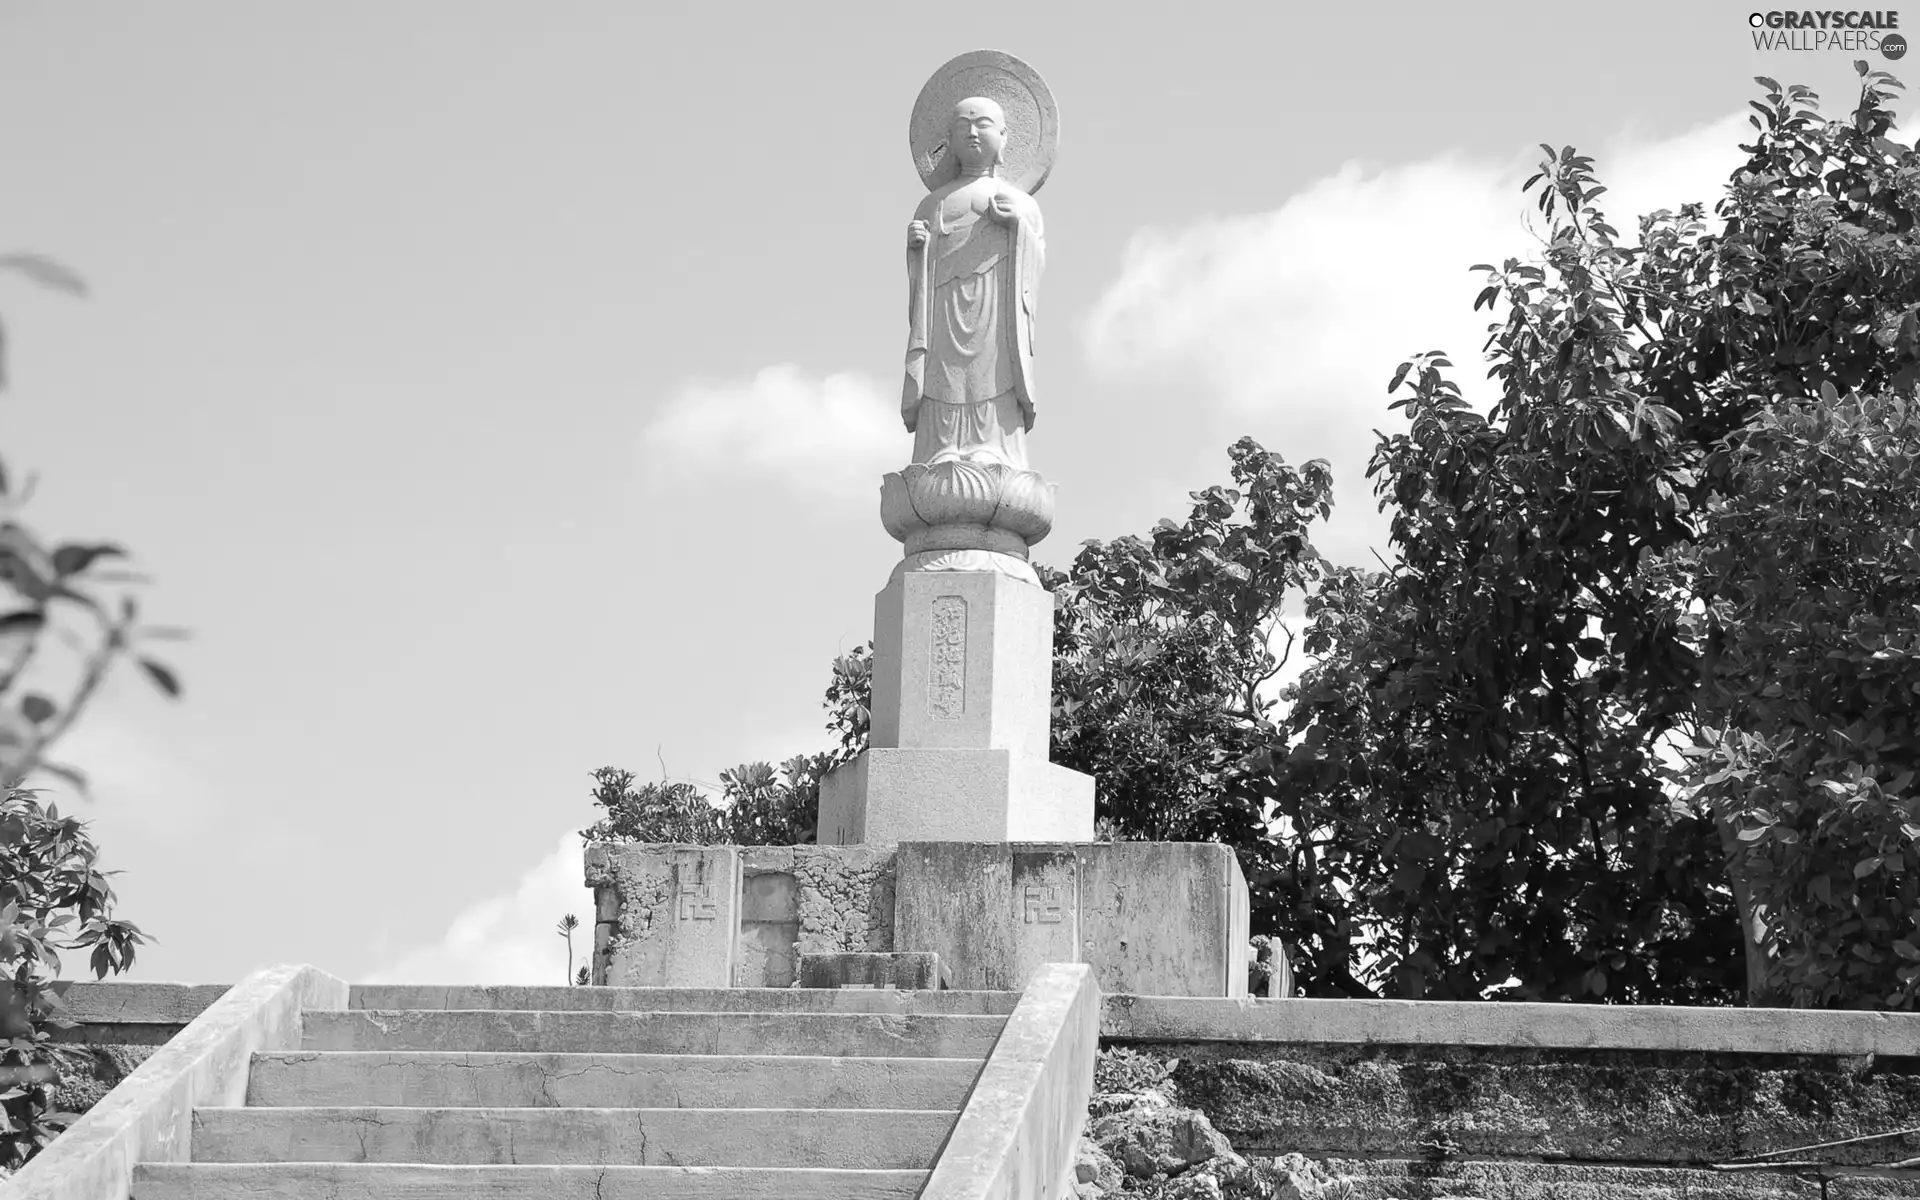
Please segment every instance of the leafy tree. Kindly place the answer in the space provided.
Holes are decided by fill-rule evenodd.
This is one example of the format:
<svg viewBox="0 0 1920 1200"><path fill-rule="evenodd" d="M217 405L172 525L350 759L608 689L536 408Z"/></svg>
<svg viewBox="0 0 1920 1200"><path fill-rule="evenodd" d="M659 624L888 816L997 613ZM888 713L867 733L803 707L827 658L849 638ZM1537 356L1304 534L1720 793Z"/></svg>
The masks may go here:
<svg viewBox="0 0 1920 1200"><path fill-rule="evenodd" d="M1673 565L1693 578L1702 601L1687 618L1706 659L1687 753L1692 798L1719 818L1736 877L1748 891L1757 922L1756 989L1796 1007L1914 1007L1920 976L1920 793L1913 787L1920 762L1920 599L1920 413L1911 394L1840 397L1830 383L1821 402L1771 404L1719 451L1713 467L1728 483L1705 507L1697 550Z"/></svg>
<svg viewBox="0 0 1920 1200"><path fill-rule="evenodd" d="M90 949L90 964L97 978L129 969L145 937L133 923L112 917L115 897L107 873L97 869L98 850L82 822L41 804L37 792L14 787L0 801L0 967L7 982L0 995L0 1115L0 1166L16 1170L73 1120L75 1115L54 1110L54 1089L65 1071L84 1065L84 1056L51 1042L53 1030L74 1025L60 1014L64 1007L59 995L60 949Z"/></svg>
<svg viewBox="0 0 1920 1200"><path fill-rule="evenodd" d="M824 702L829 714L826 728L837 744L828 751L789 758L777 769L765 762L747 763L722 772L718 806L696 786L684 782L635 785L633 773L609 766L596 770L594 800L607 814L580 835L589 842L641 842L697 844L786 845L811 843L816 836L820 779L829 771L866 748L871 688L871 643L836 658Z"/></svg>
<svg viewBox="0 0 1920 1200"><path fill-rule="evenodd" d="M1098 777L1098 811L1121 835L1149 840L1221 840L1258 855L1268 838L1262 806L1224 782L1273 737L1271 684L1291 647L1292 635L1280 621L1283 604L1319 577L1322 564L1307 527L1330 512L1331 474L1321 460L1294 469L1247 437L1229 450L1233 485L1192 492L1193 508L1183 524L1164 518L1149 536L1087 542L1066 574L1047 571L1043 579L1056 600L1053 758Z"/></svg>
<svg viewBox="0 0 1920 1200"><path fill-rule="evenodd" d="M740 845L776 845L811 844L816 838L820 778L841 760L834 752L795 757L786 760L777 771L764 761L747 764L721 772L724 842Z"/></svg>
<svg viewBox="0 0 1920 1200"><path fill-rule="evenodd" d="M721 837L721 816L702 792L691 784L677 782L645 783L636 787L634 773L607 765L591 772L596 784L593 794L594 803L605 810L605 815L579 834L588 842L655 842L689 844L716 844Z"/></svg>
<svg viewBox="0 0 1920 1200"><path fill-rule="evenodd" d="M1322 460L1292 467L1248 437L1229 447L1230 484L1191 492L1193 504L1185 522L1163 519L1148 536L1087 542L1065 573L1041 568L1042 581L1056 596L1052 758L1096 778L1096 836L1103 839L1216 841L1233 846L1249 883L1256 932L1278 933L1284 845L1272 835L1272 798L1251 780L1281 740L1272 713L1276 697L1272 682L1293 649L1294 636L1281 617L1327 570L1310 537L1311 523L1330 514L1331 473Z"/></svg>
<svg viewBox="0 0 1920 1200"><path fill-rule="evenodd" d="M838 762L850 761L866 749L871 720L872 662L873 643L869 642L835 659L831 667L832 677L824 696L824 706L828 713L827 727L835 742L832 752Z"/></svg>
<svg viewBox="0 0 1920 1200"><path fill-rule="evenodd" d="M1862 67L1863 94L1851 121L1820 121L1812 92L1767 81L1747 164L1731 179L1712 230L1698 204L1642 219L1639 246L1623 246L1600 212L1590 159L1553 148L1529 186L1549 224L1543 262L1492 267L1479 303L1506 307L1487 344L1501 397L1489 416L1468 409L1438 355L1416 357L1393 378L1412 428L1381 443L1372 466L1383 502L1394 505L1395 567L1382 579L1349 578L1317 604L1309 648L1328 655L1303 681L1288 725L1298 744L1275 774L1271 790L1316 852L1294 875L1296 916L1314 922L1308 981L1360 968L1399 995L1711 1001L1739 996L1739 930L1756 931L1756 897L1728 852L1727 814L1703 803L1674 805L1660 752L1694 727L1707 625L1685 619L1701 590L1684 565L1720 531L1702 515L1737 483L1737 453L1771 405L1818 405L1822 388L1908 391L1915 381L1912 151L1886 140L1892 80ZM1748 937L1749 1000L1767 998L1751 981L1766 952Z"/></svg>

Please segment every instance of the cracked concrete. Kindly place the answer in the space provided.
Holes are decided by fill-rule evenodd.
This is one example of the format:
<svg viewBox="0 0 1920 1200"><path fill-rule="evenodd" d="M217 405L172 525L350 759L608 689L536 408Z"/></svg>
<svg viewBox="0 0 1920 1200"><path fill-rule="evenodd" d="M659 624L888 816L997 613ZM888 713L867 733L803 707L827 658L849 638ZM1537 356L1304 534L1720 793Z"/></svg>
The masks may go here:
<svg viewBox="0 0 1920 1200"><path fill-rule="evenodd" d="M648 991L628 989L362 989L353 1008L305 1012L302 1045L258 1052L246 1074L244 1094L191 1113L191 1164L149 1160L136 1166L138 1200L256 1200L269 1195L313 1200L519 1200L631 1200L667 1194L698 1200L903 1200L916 1195L975 1084L1017 998L995 994L936 993ZM719 997L761 1001L772 1011L705 1009ZM427 1010L373 1007L405 998L434 999L456 1007ZM539 999L563 1001L581 993L598 993L582 1007L536 1008Z"/></svg>
<svg viewBox="0 0 1920 1200"><path fill-rule="evenodd" d="M925 1170L957 1118L957 1110L931 1111L859 1109L825 1110L765 1108L536 1108L392 1107L384 1108L235 1108L199 1110L193 1126L194 1162L288 1162L417 1163L492 1165L782 1166L844 1170Z"/></svg>
<svg viewBox="0 0 1920 1200"><path fill-rule="evenodd" d="M139 1200L260 1200L264 1197L298 1196L308 1200L519 1200L532 1195L545 1200L653 1200L669 1195L684 1200L913 1200L926 1176L925 1170L847 1171L810 1169L552 1165L504 1166L309 1163L224 1165L157 1163L138 1167Z"/></svg>
<svg viewBox="0 0 1920 1200"><path fill-rule="evenodd" d="M447 1011L408 1013L345 1010L309 1014L302 1049L340 1051L444 1051L474 1049L514 1053L753 1054L777 1045L785 1053L822 1055L962 1057L985 1056L1006 1017L933 1013L739 1012L519 1012Z"/></svg>

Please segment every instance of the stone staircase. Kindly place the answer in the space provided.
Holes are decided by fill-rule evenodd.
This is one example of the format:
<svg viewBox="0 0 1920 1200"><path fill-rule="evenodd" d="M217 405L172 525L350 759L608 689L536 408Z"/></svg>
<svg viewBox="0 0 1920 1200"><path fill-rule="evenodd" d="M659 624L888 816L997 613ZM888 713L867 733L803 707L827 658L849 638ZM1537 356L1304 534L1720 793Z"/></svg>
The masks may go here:
<svg viewBox="0 0 1920 1200"><path fill-rule="evenodd" d="M1017 993L859 990L594 988L440 988L366 986L352 988L347 1010L305 1012L301 1050L254 1054L243 1107L194 1109L187 1163L141 1163L131 1179L135 1200L466 1200L471 1197L594 1200L683 1197L864 1200L916 1196L1017 1000Z"/></svg>

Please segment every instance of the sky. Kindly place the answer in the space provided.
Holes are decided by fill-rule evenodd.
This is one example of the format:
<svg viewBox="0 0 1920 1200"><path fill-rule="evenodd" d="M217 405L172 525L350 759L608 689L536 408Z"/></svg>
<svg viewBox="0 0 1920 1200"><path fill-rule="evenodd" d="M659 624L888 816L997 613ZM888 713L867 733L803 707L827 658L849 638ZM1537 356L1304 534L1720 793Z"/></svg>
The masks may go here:
<svg viewBox="0 0 1920 1200"><path fill-rule="evenodd" d="M896 411L905 326L903 232L922 191L904 137L913 98L941 62L978 47L1017 53L1046 78L1061 110L1061 151L1039 200L1048 232L1036 340L1034 467L1059 485L1057 525L1035 556L1063 567L1083 540L1143 532L1226 475L1226 446L1245 433L1292 461L1329 460L1339 506L1315 542L1333 560L1360 563L1389 548L1364 472L1377 430L1394 431L1385 381L1413 353L1450 350L1469 398L1486 398L1474 264L1530 252L1523 183L1546 142L1594 155L1617 227L1652 209L1714 199L1739 156L1755 74L1809 84L1839 113L1855 99L1854 58L1905 76L1875 51L1754 49L1746 5L1621 3L1601 9L1528 4L737 4L180 0L163 6L0 0L0 250L52 255L87 280L80 298L0 275L10 385L0 395L0 450L13 476L39 476L25 521L49 539L119 541L149 575L144 612L195 637L164 652L186 686L176 704L121 669L58 749L94 779L91 801L51 784L46 797L90 821L126 916L153 936L129 979L223 983L268 964L305 962L354 981L560 983L567 968L559 916L591 917L577 832L595 818L589 773L602 764L713 785L724 767L827 748L821 701L833 657L872 635L872 598L901 552L877 521L878 478L911 453Z"/></svg>

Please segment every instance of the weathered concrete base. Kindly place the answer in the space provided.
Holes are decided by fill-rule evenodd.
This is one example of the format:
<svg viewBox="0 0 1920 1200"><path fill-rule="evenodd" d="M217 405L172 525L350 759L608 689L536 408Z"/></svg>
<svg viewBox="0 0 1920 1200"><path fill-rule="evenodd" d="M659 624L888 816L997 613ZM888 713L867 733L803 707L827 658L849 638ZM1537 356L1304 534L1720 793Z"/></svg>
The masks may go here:
<svg viewBox="0 0 1920 1200"><path fill-rule="evenodd" d="M925 840L1006 841L1091 841L1094 823L1094 777L1035 757L993 748L875 748L828 774L822 781L818 840L824 845L887 844Z"/></svg>
<svg viewBox="0 0 1920 1200"><path fill-rule="evenodd" d="M1249 903L1244 879L1231 848L1211 843L939 843L902 843L896 859L897 946L940 953L956 989L1018 990L1044 962L1080 961L1092 965L1101 991L1157 995L1233 997L1246 995Z"/></svg>
<svg viewBox="0 0 1920 1200"><path fill-rule="evenodd" d="M671 987L724 987L735 983L733 968L741 898L739 848L647 844L589 847L585 856L586 883L596 889L596 920L591 978L597 983L642 979L653 985Z"/></svg>
<svg viewBox="0 0 1920 1200"><path fill-rule="evenodd" d="M823 954L801 954L798 986L805 988L893 988L903 990L934 990L942 986L938 954L919 952L866 953L836 952Z"/></svg>
<svg viewBox="0 0 1920 1200"><path fill-rule="evenodd" d="M891 846L683 847L656 845L597 846L588 851L587 880L597 891L598 922L593 980L602 986L790 988L802 955L918 953L937 954L948 988L1018 992L1037 967L1048 962L1088 962L1103 993L1233 998L1248 994L1248 891L1231 848L1213 843L907 842Z"/></svg>
<svg viewBox="0 0 1920 1200"><path fill-rule="evenodd" d="M800 953L892 950L894 915L892 852L881 847L705 847L635 844L591 847L586 856L586 883L596 890L597 921L591 979L595 984L664 987L788 987L795 984Z"/></svg>
<svg viewBox="0 0 1920 1200"><path fill-rule="evenodd" d="M789 987L796 983L801 955L891 951L895 919L893 853L886 847L744 847L739 850L743 893L740 930L733 982L737 987Z"/></svg>

